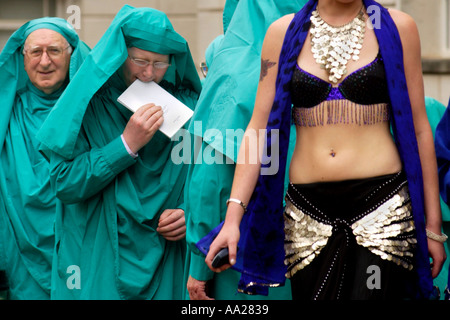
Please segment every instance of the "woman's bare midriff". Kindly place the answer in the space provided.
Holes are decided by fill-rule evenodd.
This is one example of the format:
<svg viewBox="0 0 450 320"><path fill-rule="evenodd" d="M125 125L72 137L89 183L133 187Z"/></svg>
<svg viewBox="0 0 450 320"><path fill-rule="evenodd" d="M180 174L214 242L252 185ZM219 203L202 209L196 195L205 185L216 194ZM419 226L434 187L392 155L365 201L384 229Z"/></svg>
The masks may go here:
<svg viewBox="0 0 450 320"><path fill-rule="evenodd" d="M291 161L289 173L290 181L297 184L367 178L399 172L402 168L401 160L389 129L389 122L382 122L369 125L347 124L335 124L313 127L297 127L296 145Z"/></svg>

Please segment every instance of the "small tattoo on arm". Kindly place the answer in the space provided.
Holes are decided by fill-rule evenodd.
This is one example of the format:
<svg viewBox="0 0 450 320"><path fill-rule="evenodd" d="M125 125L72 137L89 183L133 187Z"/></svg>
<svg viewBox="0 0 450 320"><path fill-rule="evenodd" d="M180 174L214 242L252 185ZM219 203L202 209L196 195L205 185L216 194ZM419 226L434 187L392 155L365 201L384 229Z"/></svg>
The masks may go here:
<svg viewBox="0 0 450 320"><path fill-rule="evenodd" d="M272 62L267 59L265 60L261 59L261 66L260 81L262 81L267 75L269 67L270 68L277 64L275 63L277 62Z"/></svg>

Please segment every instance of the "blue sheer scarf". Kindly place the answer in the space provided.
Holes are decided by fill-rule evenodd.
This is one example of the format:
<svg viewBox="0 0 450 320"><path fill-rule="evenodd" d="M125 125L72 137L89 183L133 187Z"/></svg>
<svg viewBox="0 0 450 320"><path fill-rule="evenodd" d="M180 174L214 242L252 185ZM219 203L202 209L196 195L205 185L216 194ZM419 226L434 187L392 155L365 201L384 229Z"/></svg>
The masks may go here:
<svg viewBox="0 0 450 320"><path fill-rule="evenodd" d="M380 22L380 27L374 29L383 58L391 103L391 117L394 136L408 180L412 203L414 220L417 234L416 270L418 278L417 298L428 298L432 290L432 282L425 229L423 183L421 166L404 70L402 45L397 28L386 8L371 0L364 0L364 4L369 13L373 12L378 15L372 17ZM268 295L268 287L283 285L285 281L286 266L284 264L284 223L283 219L284 203L284 174L260 175L255 189L248 206L248 211L241 223L241 236L237 261L233 268L241 272L239 291L254 294ZM291 116L291 97L289 85L296 62L304 43L310 27L310 15L317 5L317 0L310 0L295 16L287 31L280 56L275 98L266 129L268 133L266 150L271 150L275 147L279 147L279 172L284 173L286 168ZM198 243L199 249L206 253L210 244L223 225L219 225L207 236ZM271 165L269 161L267 165L262 164L262 168ZM272 145L272 141L279 144L279 146ZM277 134L279 139L273 139Z"/></svg>

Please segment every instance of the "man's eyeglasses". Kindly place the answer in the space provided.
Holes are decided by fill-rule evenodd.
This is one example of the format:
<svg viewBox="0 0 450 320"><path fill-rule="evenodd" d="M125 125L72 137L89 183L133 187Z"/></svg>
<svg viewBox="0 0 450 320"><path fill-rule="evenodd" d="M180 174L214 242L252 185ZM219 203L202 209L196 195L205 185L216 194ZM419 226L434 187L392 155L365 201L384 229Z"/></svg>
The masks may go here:
<svg viewBox="0 0 450 320"><path fill-rule="evenodd" d="M206 63L207 62L201 62L200 65L200 69L204 77L206 77L208 72L208 67Z"/></svg>
<svg viewBox="0 0 450 320"><path fill-rule="evenodd" d="M70 48L70 54L72 49L72 48L69 44L67 47L63 48L64 47L54 46L50 46L46 48L40 47L41 46L36 46L29 48L23 50L24 55L26 54L28 57L34 59L41 58L44 52L46 52L50 59L57 59L61 57L64 51Z"/></svg>
<svg viewBox="0 0 450 320"><path fill-rule="evenodd" d="M165 69L172 65L171 64L164 62L152 62L142 59L137 59L130 56L128 56L133 63L140 67L146 67L151 64L155 69Z"/></svg>

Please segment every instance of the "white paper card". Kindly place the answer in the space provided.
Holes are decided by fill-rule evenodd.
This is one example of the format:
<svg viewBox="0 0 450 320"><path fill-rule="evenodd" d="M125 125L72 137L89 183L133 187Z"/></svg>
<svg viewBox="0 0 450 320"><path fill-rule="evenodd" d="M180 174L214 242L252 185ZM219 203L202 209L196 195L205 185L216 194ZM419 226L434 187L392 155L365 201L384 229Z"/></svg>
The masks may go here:
<svg viewBox="0 0 450 320"><path fill-rule="evenodd" d="M164 121L160 128L160 131L170 138L192 117L193 111L188 107L164 89L154 82L143 82L137 79L118 97L118 102L122 104L133 112L135 112L144 105L150 103L161 106L163 110Z"/></svg>

